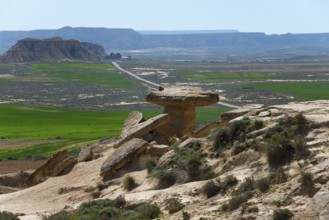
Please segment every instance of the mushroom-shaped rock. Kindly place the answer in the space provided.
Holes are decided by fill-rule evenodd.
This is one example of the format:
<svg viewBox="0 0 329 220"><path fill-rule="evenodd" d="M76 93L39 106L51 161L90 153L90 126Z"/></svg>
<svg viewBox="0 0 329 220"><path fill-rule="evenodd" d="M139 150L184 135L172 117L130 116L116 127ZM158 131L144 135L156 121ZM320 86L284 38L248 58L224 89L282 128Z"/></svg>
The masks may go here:
<svg viewBox="0 0 329 220"><path fill-rule="evenodd" d="M147 101L164 107L164 113L168 113L170 117L170 121L158 129L162 134L169 138L173 136L182 137L186 135L191 136L195 128L195 108L198 107L211 105L216 103L220 100L217 94L205 91L198 87L182 86L184 87L167 87L160 91L152 91L147 95L146 99Z"/></svg>

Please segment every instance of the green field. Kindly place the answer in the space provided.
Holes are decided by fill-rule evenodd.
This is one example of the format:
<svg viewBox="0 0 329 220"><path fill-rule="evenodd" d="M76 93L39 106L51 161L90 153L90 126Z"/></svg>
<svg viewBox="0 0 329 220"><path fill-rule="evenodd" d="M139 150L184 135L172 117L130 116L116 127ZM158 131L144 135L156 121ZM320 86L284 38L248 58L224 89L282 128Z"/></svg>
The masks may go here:
<svg viewBox="0 0 329 220"><path fill-rule="evenodd" d="M43 64L33 64L28 67L33 70L46 75L46 77L56 81L63 82L76 82L99 85L108 86L112 88L119 89L125 88L138 87L139 84L132 82L127 79L117 71L112 64L99 63L101 64L89 63L45 63Z"/></svg>
<svg viewBox="0 0 329 220"><path fill-rule="evenodd" d="M30 155L35 155L40 154L48 156L61 149L66 148L73 148L83 146L90 142L96 142L103 138L107 138L116 137L120 134L123 122L131 111L123 111L102 112L90 111L68 110L55 108L37 107L13 105L0 105L0 141L21 140L27 141L34 140L42 140L47 143L41 143L30 146L25 146L9 148L0 148L0 158L5 159L11 156L17 158L23 159ZM221 113L228 110L225 108L204 108L197 111L197 121L201 122L218 120ZM160 110L143 110L145 118L149 118L160 113Z"/></svg>
<svg viewBox="0 0 329 220"><path fill-rule="evenodd" d="M196 72L191 71L187 72L177 72L177 75L181 77L195 81L206 83L216 82L227 81L246 80L250 80L267 79L272 78L272 76L268 74L258 73L228 73L208 72Z"/></svg>
<svg viewBox="0 0 329 220"><path fill-rule="evenodd" d="M325 99L329 99L329 82L304 82L282 83L274 83L270 83L244 84L243 87L253 88L259 90L267 90L275 92L283 93L295 96L296 97L301 100L310 100Z"/></svg>

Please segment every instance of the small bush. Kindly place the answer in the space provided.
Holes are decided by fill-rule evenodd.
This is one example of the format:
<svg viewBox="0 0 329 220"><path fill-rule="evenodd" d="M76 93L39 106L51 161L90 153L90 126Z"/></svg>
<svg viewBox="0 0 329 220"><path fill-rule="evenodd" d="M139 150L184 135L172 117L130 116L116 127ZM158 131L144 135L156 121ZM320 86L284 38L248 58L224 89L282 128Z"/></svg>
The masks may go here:
<svg viewBox="0 0 329 220"><path fill-rule="evenodd" d="M232 175L228 175L225 179L224 182L226 183L225 185L229 187L231 187L235 186L238 182L237 178Z"/></svg>
<svg viewBox="0 0 329 220"><path fill-rule="evenodd" d="M304 187L312 187L314 185L313 178L313 174L308 172L303 172L302 171L301 176L299 180L301 182L301 186Z"/></svg>
<svg viewBox="0 0 329 220"><path fill-rule="evenodd" d="M260 120L255 120L254 122L254 126L255 130L258 130L263 128L264 126L264 122Z"/></svg>
<svg viewBox="0 0 329 220"><path fill-rule="evenodd" d="M293 119L295 125L296 123L297 128L296 130L296 134L305 135L307 134L309 129L309 125L306 119L302 113L297 114Z"/></svg>
<svg viewBox="0 0 329 220"><path fill-rule="evenodd" d="M146 155L142 156L139 160L139 164L142 169L147 169L148 173L152 173L151 172L157 165L157 158L155 157L153 157L149 155Z"/></svg>
<svg viewBox="0 0 329 220"><path fill-rule="evenodd" d="M206 195L207 199L208 198L212 197L216 195L220 192L220 187L214 183L215 182L211 180L207 182L206 183L202 188L202 193Z"/></svg>
<svg viewBox="0 0 329 220"><path fill-rule="evenodd" d="M306 144L306 139L301 136L297 136L294 140L294 146L293 144L295 155L294 153L294 158L295 160L299 160L305 158L307 158L310 154L310 152Z"/></svg>
<svg viewBox="0 0 329 220"><path fill-rule="evenodd" d="M58 213L52 214L53 215L43 217L43 220L68 220L70 219L72 214L70 212L63 210L59 211ZM3 219L0 217L1 220ZM6 217L5 219L2 220L4 220L6 219L7 220Z"/></svg>
<svg viewBox="0 0 329 220"><path fill-rule="evenodd" d="M289 162L293 159L294 153L294 149L292 144L291 141L281 134L277 133L271 138L270 142L267 147L267 160L270 166L279 166Z"/></svg>
<svg viewBox="0 0 329 220"><path fill-rule="evenodd" d="M250 122L251 122L249 118L246 117L242 119L243 120L233 121L229 126L229 139L232 144L235 140L245 141L245 136L249 126L250 126Z"/></svg>
<svg viewBox="0 0 329 220"><path fill-rule="evenodd" d="M0 220L19 220L19 218L13 213L5 211L0 211Z"/></svg>
<svg viewBox="0 0 329 220"><path fill-rule="evenodd" d="M262 178L257 180L255 183L256 188L262 192L265 192L269 190L270 188L271 183L270 182L270 178L265 177L267 178Z"/></svg>
<svg viewBox="0 0 329 220"><path fill-rule="evenodd" d="M274 211L273 216L273 220L288 220L292 218L293 217L293 213L288 209L278 209Z"/></svg>
<svg viewBox="0 0 329 220"><path fill-rule="evenodd" d="M192 151L186 155L184 163L184 170L186 170L191 180L198 180L202 173L200 169L201 169L202 161L201 155L197 152L196 151Z"/></svg>
<svg viewBox="0 0 329 220"><path fill-rule="evenodd" d="M237 141L235 141L233 145L232 155L233 153L233 155L237 155L242 152L246 150L247 148L245 144Z"/></svg>
<svg viewBox="0 0 329 220"><path fill-rule="evenodd" d="M229 144L230 140L229 135L228 128L219 128L215 130L214 131L212 134L213 144L212 150L217 151L224 149Z"/></svg>
<svg viewBox="0 0 329 220"><path fill-rule="evenodd" d="M228 212L229 208L228 203L224 202L226 203L223 203L221 207L222 211L226 212L227 210Z"/></svg>
<svg viewBox="0 0 329 220"><path fill-rule="evenodd" d="M253 207L251 207L247 209L247 213L258 213L259 212L259 208L255 206Z"/></svg>
<svg viewBox="0 0 329 220"><path fill-rule="evenodd" d="M137 211L143 214L146 218L151 219L157 218L160 214L161 212L159 207L155 204L146 203L142 203L136 207L135 211Z"/></svg>
<svg viewBox="0 0 329 220"><path fill-rule="evenodd" d="M220 192L225 193L226 193L227 190L232 187L236 185L237 185L238 181L233 175L230 175L226 177L223 182L220 182L220 180L218 180L220 189Z"/></svg>
<svg viewBox="0 0 329 220"><path fill-rule="evenodd" d="M150 175L150 177L154 178L158 180L158 188L165 189L163 188L167 188L175 184L176 182L176 178L177 178L174 171L173 173L173 170L168 170L157 168L159 169L154 169Z"/></svg>
<svg viewBox="0 0 329 220"><path fill-rule="evenodd" d="M269 177L272 183L277 184L283 183L287 181L287 179L288 179L286 174L283 168L278 168L280 169L277 169L273 172L271 173Z"/></svg>
<svg viewBox="0 0 329 220"><path fill-rule="evenodd" d="M113 200L113 205L118 208L124 208L126 204L126 201L124 196L122 195L119 196Z"/></svg>
<svg viewBox="0 0 329 220"><path fill-rule="evenodd" d="M167 199L165 202L166 209L168 210L169 214L172 214L179 211L180 210L185 207L177 198L169 198L171 199Z"/></svg>
<svg viewBox="0 0 329 220"><path fill-rule="evenodd" d="M190 220L191 218L191 216L188 212L184 211L182 213L183 220Z"/></svg>
<svg viewBox="0 0 329 220"><path fill-rule="evenodd" d="M136 183L133 177L129 176L126 176L123 180L123 185L124 189L128 190L129 191L136 187Z"/></svg>
<svg viewBox="0 0 329 220"><path fill-rule="evenodd" d="M245 192L247 193L243 193L239 195L234 196L230 199L228 203L228 207L227 207L229 211L232 211L238 209L241 205L249 200L252 196L253 195L249 192Z"/></svg>
<svg viewBox="0 0 329 220"><path fill-rule="evenodd" d="M238 187L233 193L233 195L240 195L240 194L253 191L255 188L254 189L255 182L253 178L246 178Z"/></svg>

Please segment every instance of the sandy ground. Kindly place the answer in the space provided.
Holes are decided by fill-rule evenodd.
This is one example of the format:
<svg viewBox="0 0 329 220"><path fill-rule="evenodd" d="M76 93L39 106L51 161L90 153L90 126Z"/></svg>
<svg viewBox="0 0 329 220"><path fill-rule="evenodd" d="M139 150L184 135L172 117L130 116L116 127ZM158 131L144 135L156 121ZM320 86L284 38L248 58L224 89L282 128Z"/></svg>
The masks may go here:
<svg viewBox="0 0 329 220"><path fill-rule="evenodd" d="M2 174L13 173L18 172L22 170L33 170L41 166L45 161L46 160L35 160L37 161L29 160L8 160L4 161L0 161L0 175Z"/></svg>
<svg viewBox="0 0 329 220"><path fill-rule="evenodd" d="M27 188L13 193L0 195L0 211L4 210L16 213L25 213L26 216L20 217L22 219L40 219L40 214L57 212L69 204L73 208L84 202L88 201L92 199L91 191L97 187L97 183L102 180L99 174L101 166L109 154L111 154L115 150L112 148L105 152L103 157L89 162L84 162L77 164L69 174L62 176L49 178L48 180L33 187Z"/></svg>

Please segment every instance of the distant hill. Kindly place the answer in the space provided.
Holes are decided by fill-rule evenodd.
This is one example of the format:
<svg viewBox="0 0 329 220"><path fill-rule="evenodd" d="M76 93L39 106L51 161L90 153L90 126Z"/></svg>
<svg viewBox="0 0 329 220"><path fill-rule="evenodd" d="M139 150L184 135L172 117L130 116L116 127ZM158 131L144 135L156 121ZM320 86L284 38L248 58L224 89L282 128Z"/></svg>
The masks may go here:
<svg viewBox="0 0 329 220"><path fill-rule="evenodd" d="M79 60L92 61L101 60L105 58L107 54L102 46L96 44L88 43L81 43L76 40L64 40L58 37L56 37L49 39L38 39L28 38L20 40L0 57L0 61L5 62L24 62L47 61L72 60Z"/></svg>
<svg viewBox="0 0 329 220"><path fill-rule="evenodd" d="M152 30L141 30L143 31L138 31L139 33L149 35L170 35L187 34L205 34L222 33L236 33L239 31L235 30L176 30L170 31Z"/></svg>
<svg viewBox="0 0 329 220"><path fill-rule="evenodd" d="M294 34L272 35L267 35L263 33L247 33L227 30L229 31L223 33L201 31L175 31L171 32L161 31L149 32L145 31L140 33L131 29L88 28L84 27L73 28L71 27L65 27L60 29L50 30L16 31L0 31L0 53L2 53L15 44L19 40L26 38L50 38L54 36L58 36L64 39L76 39L83 42L88 42L100 44L108 51L118 51L127 50L146 49L162 47L177 48L217 48L221 51L258 51L265 51L269 49L294 49L299 48L306 49L329 48L329 33L315 34Z"/></svg>

